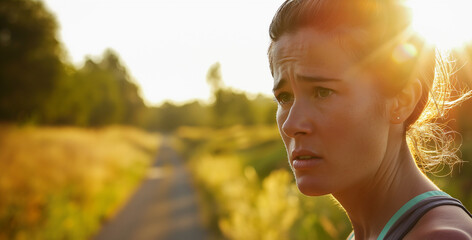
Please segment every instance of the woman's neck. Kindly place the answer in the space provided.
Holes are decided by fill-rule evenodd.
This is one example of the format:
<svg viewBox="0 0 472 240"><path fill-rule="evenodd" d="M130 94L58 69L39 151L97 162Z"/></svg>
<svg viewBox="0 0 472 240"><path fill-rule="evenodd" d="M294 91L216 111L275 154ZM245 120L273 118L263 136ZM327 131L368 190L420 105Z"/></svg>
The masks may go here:
<svg viewBox="0 0 472 240"><path fill-rule="evenodd" d="M405 141L393 148L388 149L384 159L376 174L363 182L351 187L345 191L332 194L347 212L352 224L357 239L376 239L385 225L394 214L399 209L407 202L414 197L427 191L439 190L417 167Z"/></svg>

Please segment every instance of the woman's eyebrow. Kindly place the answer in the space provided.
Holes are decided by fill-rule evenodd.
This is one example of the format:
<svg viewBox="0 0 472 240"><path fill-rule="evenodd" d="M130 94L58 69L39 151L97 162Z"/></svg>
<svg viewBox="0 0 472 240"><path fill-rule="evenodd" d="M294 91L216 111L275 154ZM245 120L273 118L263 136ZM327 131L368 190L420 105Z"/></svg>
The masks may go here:
<svg viewBox="0 0 472 240"><path fill-rule="evenodd" d="M297 79L302 80L300 81L313 82L330 82L334 81L337 82L342 80L340 79L332 78L328 78L316 76L311 76L297 75Z"/></svg>
<svg viewBox="0 0 472 240"><path fill-rule="evenodd" d="M320 77L314 76L309 76L297 75L297 79L307 82L337 82L342 81L341 79L331 78ZM283 78L276 82L275 84L272 91L274 92L281 88L285 85L287 81L287 80Z"/></svg>

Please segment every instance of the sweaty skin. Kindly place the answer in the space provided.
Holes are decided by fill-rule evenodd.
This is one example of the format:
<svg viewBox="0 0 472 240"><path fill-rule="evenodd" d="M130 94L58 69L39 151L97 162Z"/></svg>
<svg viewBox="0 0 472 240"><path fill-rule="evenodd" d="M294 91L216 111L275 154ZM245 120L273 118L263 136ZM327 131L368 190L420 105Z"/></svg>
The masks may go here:
<svg viewBox="0 0 472 240"><path fill-rule="evenodd" d="M344 191L354 186L370 182L383 167L389 165L392 160L386 159L388 140L391 125L389 117L385 111L387 101L379 96L368 75L356 69L355 62L348 57L339 46L332 42L328 37L318 34L314 30L305 29L291 35L285 35L275 43L273 51L274 94L279 103L277 114L277 121L298 186L303 193L309 195L320 195ZM294 154L304 151L320 157L313 160L304 160L315 162L312 167L294 167Z"/></svg>
<svg viewBox="0 0 472 240"><path fill-rule="evenodd" d="M403 122L413 110L421 94L421 84L416 81L409 85L396 96L388 98L381 96L373 83L376 79L357 67L358 63L331 37L310 28L303 28L295 32L283 35L279 40L275 42L271 51L274 82L273 92L278 102L277 121L280 134L284 142L291 167L298 187L302 193L313 196L332 194L346 210L355 231L356 239L375 239L392 215L407 201L420 194L428 191L439 190L416 166L403 136ZM455 230L452 222L441 225L425 218L406 237L428 236L440 226L448 226ZM427 214L434 214L449 207L445 206L433 209ZM461 221L470 222L470 218L464 215ZM453 212L458 213L458 208Z"/></svg>

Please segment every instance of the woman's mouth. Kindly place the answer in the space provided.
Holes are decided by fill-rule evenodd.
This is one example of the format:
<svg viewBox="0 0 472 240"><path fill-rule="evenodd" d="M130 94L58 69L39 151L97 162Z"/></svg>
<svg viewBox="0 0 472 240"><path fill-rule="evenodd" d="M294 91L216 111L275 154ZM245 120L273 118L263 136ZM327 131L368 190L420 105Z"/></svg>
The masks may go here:
<svg viewBox="0 0 472 240"><path fill-rule="evenodd" d="M294 152L292 156L294 156L292 162L292 167L297 170L305 170L314 168L317 165L321 162L322 158L322 157L314 153L300 153Z"/></svg>

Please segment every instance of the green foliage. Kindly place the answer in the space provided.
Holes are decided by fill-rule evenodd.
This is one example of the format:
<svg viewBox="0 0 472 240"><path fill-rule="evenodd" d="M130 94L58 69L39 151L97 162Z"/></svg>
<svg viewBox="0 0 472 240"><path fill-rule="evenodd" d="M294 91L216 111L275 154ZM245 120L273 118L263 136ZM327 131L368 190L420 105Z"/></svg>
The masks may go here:
<svg viewBox="0 0 472 240"><path fill-rule="evenodd" d="M123 110L119 100L119 90L114 77L111 72L101 68L101 67L90 60L88 60L83 68L77 72L74 79L76 86L73 90L79 89L76 94L81 94L79 97L79 103L82 102L82 114L81 114L86 122L82 122L83 125L88 126L96 126L108 124L117 123L122 115L123 114Z"/></svg>
<svg viewBox="0 0 472 240"><path fill-rule="evenodd" d="M343 211L339 209L329 197L313 198L304 196L298 192L291 173L288 168L285 152L276 128L272 126L245 127L239 126L222 129L216 129L180 128L177 132L181 150L191 157L189 164L198 184L205 212L207 226L212 230L212 238L217 239L223 238L236 239L342 239L346 237L351 229L347 218Z"/></svg>
<svg viewBox="0 0 472 240"><path fill-rule="evenodd" d="M147 107L140 96L138 86L133 82L124 65L115 52L107 49L99 60L86 59L85 64L80 68L63 61L63 51L60 44L56 39L57 27L55 19L44 7L40 1L28 0L6 0L0 2L0 121L20 122L54 125L101 126L113 124L123 124L139 126L151 130L172 131L181 126L212 126L221 128L236 125L257 125L274 123L275 104L266 97L260 95L251 99L244 93L225 88L221 73L220 63L213 64L208 71L207 82L211 86L213 95L211 104L203 104L196 102L180 105L166 103L159 107Z"/></svg>
<svg viewBox="0 0 472 240"><path fill-rule="evenodd" d="M116 82L118 89L117 88L119 97L118 103L123 109L121 116L119 118L120 123L137 125L141 121L140 117L145 109L144 103L139 93L139 87L133 82L126 69L121 62L117 54L111 50L107 50L104 54L103 58L100 64L102 68L106 70L111 74L112 74Z"/></svg>
<svg viewBox="0 0 472 240"><path fill-rule="evenodd" d="M213 105L213 125L217 127L226 127L238 124L248 125L253 123L252 119L250 102L249 101L244 93L237 93L233 91L225 89L221 89L215 92L215 101Z"/></svg>
<svg viewBox="0 0 472 240"><path fill-rule="evenodd" d="M0 239L87 239L98 230L102 223L113 215L130 195L143 178L152 161L160 141L160 136L143 132L134 128L112 127L91 130L74 128L19 127L0 125L0 167L3 171L0 180Z"/></svg>
<svg viewBox="0 0 472 240"><path fill-rule="evenodd" d="M344 212L330 196L320 197L307 197L293 190L295 186L292 177L286 178L291 175L286 158L285 150L275 127L264 126L252 127L234 126L236 127L215 129L207 128L181 128L176 132L180 149L190 160L189 164L198 184L202 201L204 205L207 226L211 229L213 238L246 239L263 239L268 236L272 239L339 239L344 239L352 229ZM472 142L470 138L470 133L464 132L464 143L461 148L464 165L456 168L452 176L440 177L428 176L442 189L462 201L467 208L472 208L472 183L470 176L472 169L470 162L472 158ZM466 115L463 120L471 118ZM261 199L271 199L266 201Z"/></svg>
<svg viewBox="0 0 472 240"><path fill-rule="evenodd" d="M0 120L15 121L23 121L42 117L42 109L63 73L62 57L63 53L60 43L56 40L57 24L53 16L45 8L42 2L29 0L1 0L0 5Z"/></svg>
<svg viewBox="0 0 472 240"><path fill-rule="evenodd" d="M251 110L252 120L255 125L272 125L276 123L276 117L275 119L277 108L277 104L270 98L262 95L258 95L253 99L251 101Z"/></svg>
<svg viewBox="0 0 472 240"><path fill-rule="evenodd" d="M155 131L159 131L168 132L173 131L180 126L206 126L210 124L209 111L208 106L203 105L196 101L179 106L168 102L167 102L159 107L152 107L147 110L143 126L147 129Z"/></svg>
<svg viewBox="0 0 472 240"><path fill-rule="evenodd" d="M104 54L100 62L97 63L90 59L87 60L82 68L77 70L73 68L69 71L69 76L61 80L58 86L53 93L47 106L44 122L55 124L69 124L83 126L100 126L112 124L122 124L139 125L145 108L143 101L139 95L139 89L130 79L125 68L121 63L117 55L108 49Z"/></svg>
<svg viewBox="0 0 472 240"><path fill-rule="evenodd" d="M223 197L222 201L226 203L228 215L222 218L219 222L220 227L225 236L231 239L265 239L270 240L285 239L289 239L290 233L294 223L300 213L300 204L298 199L296 186L291 181L291 177L289 172L282 170L277 170L273 172L266 178L262 180L262 184L258 183L258 178L254 171L248 166L244 172L243 178L235 180L243 183L226 185L223 189Z"/></svg>
<svg viewBox="0 0 472 240"><path fill-rule="evenodd" d="M223 83L221 71L221 66L219 62L218 62L210 66L210 67L207 73L206 80L207 78L207 82L210 86L213 93L214 93L223 88L224 83Z"/></svg>
<svg viewBox="0 0 472 240"><path fill-rule="evenodd" d="M138 86L134 84L117 54L108 49L104 54L101 61L97 63L88 59L83 67L79 69L62 61L64 53L60 44L56 39L57 31L57 24L52 14L47 11L41 1L29 0L2 0L0 4L0 121L31 122L46 124L62 124L86 126L100 126L110 124L127 124L140 125L145 110L145 106L140 96Z"/></svg>
<svg viewBox="0 0 472 240"><path fill-rule="evenodd" d="M212 114L212 126L219 127L227 127L240 124L245 125L266 124L270 124L274 123L275 109L275 104L268 100L268 98L261 95L259 95L253 100L249 100L245 93L237 92L229 88L225 88L224 85L221 73L221 65L216 63L209 68L207 75L207 81L211 86L213 95Z"/></svg>
<svg viewBox="0 0 472 240"><path fill-rule="evenodd" d="M197 126L223 128L238 125L254 126L267 124L271 125L275 123L275 116L276 106L272 100L267 97L260 95L253 99L249 99L246 94L237 92L230 89L221 89L215 92L214 102L210 104L203 104L197 101L192 102L182 105L177 105L167 102L158 107L149 108L146 112L142 125L146 129L162 131L168 132L173 131L182 126Z"/></svg>

